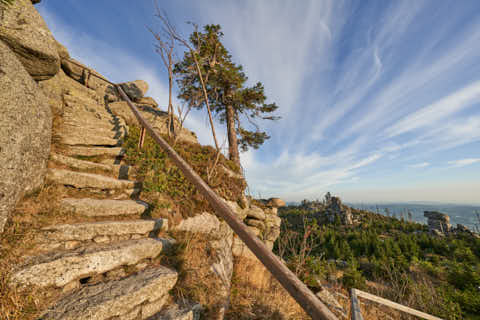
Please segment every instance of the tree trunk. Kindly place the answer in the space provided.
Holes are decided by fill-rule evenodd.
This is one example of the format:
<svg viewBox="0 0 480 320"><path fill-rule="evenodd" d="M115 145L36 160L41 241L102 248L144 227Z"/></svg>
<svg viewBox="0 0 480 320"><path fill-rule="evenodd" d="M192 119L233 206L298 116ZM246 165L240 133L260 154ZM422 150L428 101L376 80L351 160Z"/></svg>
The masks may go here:
<svg viewBox="0 0 480 320"><path fill-rule="evenodd" d="M233 161L240 166L240 161L238 148L237 137L235 126L235 111L232 105L227 105L226 109L227 123L227 130L229 146L229 159Z"/></svg>

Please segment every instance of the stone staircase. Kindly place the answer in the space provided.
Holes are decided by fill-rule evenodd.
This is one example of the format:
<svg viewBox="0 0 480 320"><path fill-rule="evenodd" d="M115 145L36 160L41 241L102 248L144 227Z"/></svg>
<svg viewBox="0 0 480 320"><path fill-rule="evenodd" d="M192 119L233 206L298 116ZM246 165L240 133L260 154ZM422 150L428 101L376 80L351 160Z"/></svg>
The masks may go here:
<svg viewBox="0 0 480 320"><path fill-rule="evenodd" d="M54 150L51 155L47 178L48 183L69 188L69 195L58 203L58 211L85 218L85 222L47 226L40 231L35 240L37 255L25 257L25 263L17 268L11 278L11 285L25 288L30 286L61 289L62 293L55 303L48 308L39 319L47 320L88 319L108 320L127 319L166 319L177 320L198 319L200 306L184 302L180 304L172 303L168 292L175 286L178 276L176 271L153 262L158 256L164 254L175 243L174 239L163 236L168 229L168 221L164 219L141 219L149 205L138 199L142 184L134 180L134 168L124 164L122 160L124 152L121 146L128 129L124 121L110 112L96 92L85 87L77 85L63 93L64 103L63 115L56 129ZM92 218L100 218L104 220L92 222Z"/></svg>

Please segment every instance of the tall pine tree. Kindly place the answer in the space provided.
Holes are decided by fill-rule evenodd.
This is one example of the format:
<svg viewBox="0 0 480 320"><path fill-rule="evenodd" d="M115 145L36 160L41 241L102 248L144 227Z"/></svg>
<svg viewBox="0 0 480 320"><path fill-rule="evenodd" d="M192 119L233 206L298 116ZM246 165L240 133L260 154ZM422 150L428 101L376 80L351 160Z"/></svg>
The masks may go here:
<svg viewBox="0 0 480 320"><path fill-rule="evenodd" d="M182 61L176 64L174 71L178 77L178 82L180 90L179 97L195 108L201 109L206 106L202 94L202 87L198 75L195 60L197 60L205 83L209 103L214 114L218 116L220 122L226 124L229 147L229 158L240 165L239 150L246 151L250 146L256 149L269 138L266 132L262 131L255 121L257 119L276 120L280 118L271 114L279 107L274 103L267 104L263 85L259 82L251 87L245 87L247 77L243 71L242 66L234 63L231 56L221 41L223 34L219 25L206 25L202 33L195 29L189 39L194 51L186 51ZM245 124L254 129L248 129Z"/></svg>

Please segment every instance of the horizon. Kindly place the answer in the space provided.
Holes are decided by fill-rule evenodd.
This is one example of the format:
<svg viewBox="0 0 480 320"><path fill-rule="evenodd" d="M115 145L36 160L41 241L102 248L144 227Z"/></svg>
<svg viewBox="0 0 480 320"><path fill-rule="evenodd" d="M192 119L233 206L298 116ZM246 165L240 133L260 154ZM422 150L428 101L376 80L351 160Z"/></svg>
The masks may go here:
<svg viewBox="0 0 480 320"><path fill-rule="evenodd" d="M171 3L161 3L172 21L186 37L193 31L185 21L193 21L202 26L209 23L220 24L225 35L222 41L237 64L242 64L251 84L259 81L264 84L268 101L278 103L281 121L260 123L271 137L260 149L241 153L241 160L252 195L256 197L279 197L288 202L320 198L329 190L345 202L372 203L419 202L480 203L480 63L480 2L473 0L454 3L447 1L415 1L379 2L345 1L266 2L250 1L197 2L182 0ZM144 79L150 86L148 93L163 107L167 102L168 79L160 58L154 51L154 39L145 26L159 27L159 21L153 17L153 1L126 2L120 7L115 1L81 2L67 0L62 2L44 1L36 5L55 37L66 46L72 57L90 66L114 82ZM187 120L186 127L195 132L202 144L213 144L205 113L194 111ZM225 140L225 129L216 121L219 142Z"/></svg>

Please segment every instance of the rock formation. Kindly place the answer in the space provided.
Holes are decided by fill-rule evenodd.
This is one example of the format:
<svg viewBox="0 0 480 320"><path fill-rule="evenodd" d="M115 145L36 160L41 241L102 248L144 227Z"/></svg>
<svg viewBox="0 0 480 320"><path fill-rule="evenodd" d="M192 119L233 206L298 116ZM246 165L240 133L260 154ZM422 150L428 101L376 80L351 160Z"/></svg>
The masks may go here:
<svg viewBox="0 0 480 320"><path fill-rule="evenodd" d="M15 54L7 44L0 40L0 105L2 109L0 115L0 156L2 160L0 165L0 228L1 233L7 218L20 198L26 193L30 192L42 185L44 179L47 159L50 151L52 118L51 111L47 99Z"/></svg>
<svg viewBox="0 0 480 320"><path fill-rule="evenodd" d="M353 218L351 210L348 206L343 205L339 197L331 197L330 201L326 204L325 213L329 222L334 223L338 218L343 225L349 225L353 224Z"/></svg>
<svg viewBox="0 0 480 320"><path fill-rule="evenodd" d="M448 215L446 214L434 211L424 211L424 216L428 218L427 222L430 230L432 232L443 234L450 232L452 227L450 223L450 219Z"/></svg>
<svg viewBox="0 0 480 320"><path fill-rule="evenodd" d="M31 77L36 80L45 80L54 76L58 71L60 67L60 58L57 49L56 42L42 17L40 15L29 0L16 0L3 11L3 19L0 25L0 40L10 47Z"/></svg>
<svg viewBox="0 0 480 320"><path fill-rule="evenodd" d="M239 217L243 217L245 223L254 235L264 242L267 247L272 250L274 243L280 235L281 218L277 216L278 208L285 204L283 200L274 197L275 200L271 201L267 200L261 202L269 204L263 209L253 204L249 204L248 208L242 209L235 203L229 204L235 212L240 212ZM239 273L243 273L246 277L245 281L251 285L258 287L262 287L266 285L269 280L269 273L247 246L234 234L233 243L233 254L237 261L235 267Z"/></svg>

